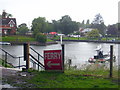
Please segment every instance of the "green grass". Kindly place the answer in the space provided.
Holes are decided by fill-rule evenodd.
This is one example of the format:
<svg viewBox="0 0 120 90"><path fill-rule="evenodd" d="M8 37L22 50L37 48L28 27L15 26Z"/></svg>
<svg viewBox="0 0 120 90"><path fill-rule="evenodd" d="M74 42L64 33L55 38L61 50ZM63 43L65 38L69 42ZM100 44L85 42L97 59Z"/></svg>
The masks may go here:
<svg viewBox="0 0 120 90"><path fill-rule="evenodd" d="M48 39L47 38L47 42L52 42L54 40Z"/></svg>
<svg viewBox="0 0 120 90"><path fill-rule="evenodd" d="M63 37L63 40L98 40L98 38L93 38L81 37L77 38L79 37ZM61 37L57 36L52 39L56 40L59 40L60 38ZM107 40L112 40L116 38L113 37L108 37ZM100 40L105 41L106 41L106 38L103 38ZM120 40L120 38L117 38L117 40Z"/></svg>
<svg viewBox="0 0 120 90"><path fill-rule="evenodd" d="M11 41L23 42L32 41L36 41L35 38L30 37L26 36L4 36L6 37L2 37L2 39L0 41L8 42ZM47 42L50 42L54 40L48 39L47 38Z"/></svg>
<svg viewBox="0 0 120 90"><path fill-rule="evenodd" d="M71 71L71 70L69 71L65 71L65 73L48 72L42 71L40 72L34 71L35 76L32 78L28 80L26 80L28 84L29 83L30 83L34 85L33 88L118 88L118 85L117 84L112 82L111 79L106 79L101 77L87 76L81 75L81 71L79 71L79 72L75 70L76 71ZM28 71L31 72L33 73L33 71ZM23 86L24 88L24 85Z"/></svg>
<svg viewBox="0 0 120 90"><path fill-rule="evenodd" d="M16 41L20 42L29 41L35 41L35 39L31 37L25 36L4 36L6 37L2 37L2 41L5 41L3 42L8 41L6 42L11 41Z"/></svg>

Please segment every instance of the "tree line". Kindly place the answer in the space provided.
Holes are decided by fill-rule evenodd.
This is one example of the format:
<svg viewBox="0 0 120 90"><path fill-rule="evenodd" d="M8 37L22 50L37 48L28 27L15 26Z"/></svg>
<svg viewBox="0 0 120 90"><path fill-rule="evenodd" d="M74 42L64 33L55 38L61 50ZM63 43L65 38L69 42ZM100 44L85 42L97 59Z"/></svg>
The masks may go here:
<svg viewBox="0 0 120 90"><path fill-rule="evenodd" d="M56 20L52 20L52 22L48 22L45 17L41 17L35 18L34 19L32 22L31 31L32 31L34 36L38 33L43 33L56 32L61 33L66 35L69 34L73 33L74 31L78 31L80 27L81 28L84 28L82 29L89 28L97 29L101 35L105 36L106 35L112 36L116 36L120 35L120 33L118 32L120 29L120 24L118 23L111 25L106 26L104 23L104 21L101 15L99 14L97 14L92 22L91 24L89 18L86 22L86 24L84 20L83 19L82 23L74 21L73 21L69 15L65 15L60 18L62 19ZM18 26L18 30L19 34L24 34L29 31L29 30L26 24L24 23L22 23L22 24Z"/></svg>

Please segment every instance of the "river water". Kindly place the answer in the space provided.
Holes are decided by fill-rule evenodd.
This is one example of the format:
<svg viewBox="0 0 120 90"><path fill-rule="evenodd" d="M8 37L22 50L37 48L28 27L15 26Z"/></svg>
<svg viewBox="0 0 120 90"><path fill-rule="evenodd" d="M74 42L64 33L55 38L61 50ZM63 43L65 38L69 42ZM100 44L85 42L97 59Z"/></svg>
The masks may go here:
<svg viewBox="0 0 120 90"><path fill-rule="evenodd" d="M120 45L120 44L112 44L108 43L110 44L104 43L98 43L82 42L63 42L63 43L65 46L65 60L71 59L72 61L72 65L77 65L77 66L81 64L86 64L89 58L93 56L96 52L95 50L97 46L101 45L104 53L108 53L110 50L110 45L113 45L114 49L114 54L117 58L116 59L116 63L114 64L118 64L118 56ZM23 45L3 45L2 48L14 56L23 56ZM29 46L31 47L41 54L43 56L44 49L45 50L57 50L61 49L61 44L59 43L57 44L50 45L44 46ZM10 59L9 57L9 62L13 64L14 66L18 66L18 59ZM21 65L25 65L25 62L22 58L21 61ZM37 59L37 55L31 51L29 52L32 53ZM44 61L42 58L41 62L43 63Z"/></svg>

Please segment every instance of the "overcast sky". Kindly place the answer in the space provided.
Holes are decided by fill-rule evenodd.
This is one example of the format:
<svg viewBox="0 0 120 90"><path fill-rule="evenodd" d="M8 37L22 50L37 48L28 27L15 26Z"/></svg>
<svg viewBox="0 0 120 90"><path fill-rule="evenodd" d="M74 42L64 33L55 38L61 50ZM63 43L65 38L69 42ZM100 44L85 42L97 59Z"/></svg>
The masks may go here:
<svg viewBox="0 0 120 90"><path fill-rule="evenodd" d="M45 17L50 23L52 19L53 20L57 20L61 19L61 17L65 15L69 15L72 19L73 21L82 22L84 19L86 23L86 20L89 19L91 23L96 14L100 13L102 16L106 25L110 24L114 24L118 22L118 4L119 0L0 0L0 14L2 14L2 11L5 10L7 11L5 12L12 14L14 18L18 19L17 20L17 24L25 23L29 26L30 26L33 19L39 17Z"/></svg>

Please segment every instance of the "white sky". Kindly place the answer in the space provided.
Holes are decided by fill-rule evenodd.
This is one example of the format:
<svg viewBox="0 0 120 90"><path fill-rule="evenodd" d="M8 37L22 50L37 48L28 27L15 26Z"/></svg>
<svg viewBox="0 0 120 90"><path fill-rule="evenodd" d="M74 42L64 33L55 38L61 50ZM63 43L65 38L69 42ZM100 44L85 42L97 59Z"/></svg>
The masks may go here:
<svg viewBox="0 0 120 90"><path fill-rule="evenodd" d="M45 17L50 23L52 19L53 20L57 20L61 19L61 17L65 15L69 15L72 19L73 20L78 22L82 22L84 19L86 23L86 20L89 19L91 23L96 14L100 13L102 16L106 25L110 24L114 24L118 22L118 1L120 0L0 0L0 14L2 14L2 11L5 10L7 11L5 12L12 14L14 18L18 19L17 20L17 24L25 23L30 26L33 19L39 17Z"/></svg>

